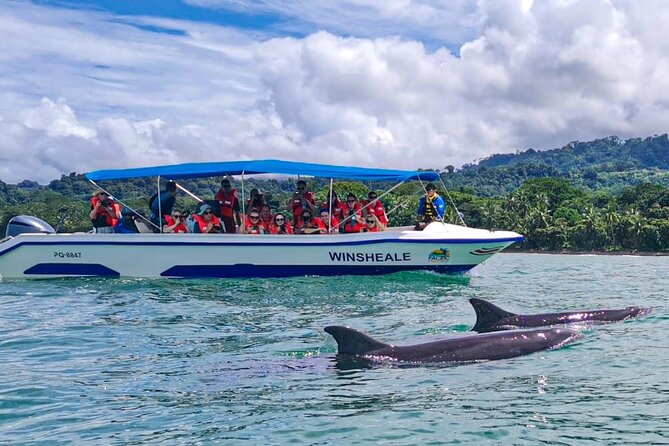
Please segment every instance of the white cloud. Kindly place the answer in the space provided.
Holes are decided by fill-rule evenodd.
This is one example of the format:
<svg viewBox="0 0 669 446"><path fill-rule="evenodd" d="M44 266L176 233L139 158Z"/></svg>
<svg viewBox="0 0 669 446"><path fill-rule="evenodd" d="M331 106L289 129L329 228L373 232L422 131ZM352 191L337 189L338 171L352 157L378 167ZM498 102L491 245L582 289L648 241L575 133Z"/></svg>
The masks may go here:
<svg viewBox="0 0 669 446"><path fill-rule="evenodd" d="M289 37L270 38L259 32L248 32L206 24L146 17L115 17L107 13L42 7L24 3L0 4L0 180L15 182L26 178L46 182L67 172L179 162L265 158L275 158L396 168L457 166L490 154L529 148L553 148L575 139L586 140L615 134L625 138L666 132L669 119L669 39L661 32L669 17L669 4L659 1L651 9L633 1L487 0L457 2L452 9L449 2L350 0L340 3L304 2L300 20L317 24L326 19L336 24L330 30L312 33L303 38ZM463 41L458 54L376 28L378 17L388 18L399 29L426 29L435 16L446 23L467 22L472 36ZM252 4L270 12L296 13L296 3L267 1ZM356 37L340 37L335 30L367 29ZM171 33L150 32L151 27L170 29Z"/></svg>

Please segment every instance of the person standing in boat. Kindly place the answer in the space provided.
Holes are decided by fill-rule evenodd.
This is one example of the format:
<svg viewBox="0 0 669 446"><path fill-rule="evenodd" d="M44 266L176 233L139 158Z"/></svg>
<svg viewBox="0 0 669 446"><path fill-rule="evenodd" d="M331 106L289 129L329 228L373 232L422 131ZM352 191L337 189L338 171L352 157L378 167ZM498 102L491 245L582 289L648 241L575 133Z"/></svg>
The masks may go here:
<svg viewBox="0 0 669 446"><path fill-rule="evenodd" d="M91 199L91 210L89 216L93 225L95 233L113 233L115 224L116 224L120 217L120 206L114 202L114 201L104 190L97 190L93 195Z"/></svg>
<svg viewBox="0 0 669 446"><path fill-rule="evenodd" d="M241 223L241 213L240 205L236 190L231 187L231 181L226 178L221 181L221 187L215 196L215 200L219 201L221 219L223 224L225 233L236 233Z"/></svg>
<svg viewBox="0 0 669 446"><path fill-rule="evenodd" d="M424 229L428 224L434 221L443 221L443 217L445 212L446 206L442 197L435 192L436 188L433 183L428 183L425 188L426 194L419 200L418 213L418 221L415 229L420 230Z"/></svg>
<svg viewBox="0 0 669 446"><path fill-rule="evenodd" d="M300 179L297 183L297 191L294 192L291 198L288 202L288 210L292 212L294 225L295 228L302 226L302 215L305 210L309 211L313 214L317 213L317 208L313 192L307 190L307 186L306 181Z"/></svg>
<svg viewBox="0 0 669 446"><path fill-rule="evenodd" d="M154 194L150 200L150 210L151 208L150 221L160 229L165 223L165 218L159 218L159 214L166 215L172 215L173 209L176 199L177 183L171 180L166 183L165 190L158 194Z"/></svg>

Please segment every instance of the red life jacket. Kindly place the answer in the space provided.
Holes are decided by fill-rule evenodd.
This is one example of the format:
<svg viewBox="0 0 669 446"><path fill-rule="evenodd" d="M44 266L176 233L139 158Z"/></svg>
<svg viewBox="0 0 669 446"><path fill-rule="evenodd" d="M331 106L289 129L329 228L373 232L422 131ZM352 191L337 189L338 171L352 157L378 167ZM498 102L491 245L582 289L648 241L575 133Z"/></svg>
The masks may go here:
<svg viewBox="0 0 669 446"><path fill-rule="evenodd" d="M201 233L207 233L206 230L208 224L204 219L202 216L195 214L197 215L193 215L193 218L198 225L199 228ZM220 232L222 226L220 221L219 218L212 214L211 222L214 226L220 228L215 232Z"/></svg>
<svg viewBox="0 0 669 446"><path fill-rule="evenodd" d="M375 198L374 203L365 208L366 212L374 214L378 219L381 224L386 225L388 221L387 217L383 203L379 200ZM363 207L368 205L371 202L368 200L363 200L362 203Z"/></svg>
<svg viewBox="0 0 669 446"><path fill-rule="evenodd" d="M219 201L220 207L220 212L221 216L225 218L229 218L233 216L234 211L235 207L235 203L237 199L236 189L232 189L227 194L224 189L220 189L216 195L215 200Z"/></svg>
<svg viewBox="0 0 669 446"><path fill-rule="evenodd" d="M279 232L280 228L280 227L274 224L272 225L271 229L271 233L274 234L294 234L293 230L291 226L287 221L284 226L285 226L285 232Z"/></svg>
<svg viewBox="0 0 669 446"><path fill-rule="evenodd" d="M294 221L296 222L301 219L301 215L303 211L302 202L301 198L292 198L293 205L292 212L294 217ZM315 201L314 196L312 192L306 192L303 199L309 202L315 206Z"/></svg>
<svg viewBox="0 0 669 446"><path fill-rule="evenodd" d="M186 227L183 223L179 223L173 230L173 233L186 233L188 232ZM167 226L171 226L175 224L175 221L172 216L168 215L164 215L164 218L166 222Z"/></svg>
<svg viewBox="0 0 669 446"><path fill-rule="evenodd" d="M92 220L93 222L93 226L97 228L98 227L115 226L119 219L111 216L105 207L100 207L96 215L96 218ZM119 204L115 203L110 197L106 199L110 202L117 215L120 216L121 209ZM95 208L100 200L97 196L91 198L91 210L95 209Z"/></svg>
<svg viewBox="0 0 669 446"><path fill-rule="evenodd" d="M344 211L346 208L346 204L338 200L337 201L333 201L332 206L332 215L340 220L343 220ZM327 210L330 212L330 206L328 201L322 202L319 211Z"/></svg>
<svg viewBox="0 0 669 446"><path fill-rule="evenodd" d="M353 209L347 206L346 210L344 214L344 226L343 228L345 233L355 233L360 232L364 225L363 216L362 218L361 206L359 202L356 202ZM351 216L351 211L355 212L355 222Z"/></svg>

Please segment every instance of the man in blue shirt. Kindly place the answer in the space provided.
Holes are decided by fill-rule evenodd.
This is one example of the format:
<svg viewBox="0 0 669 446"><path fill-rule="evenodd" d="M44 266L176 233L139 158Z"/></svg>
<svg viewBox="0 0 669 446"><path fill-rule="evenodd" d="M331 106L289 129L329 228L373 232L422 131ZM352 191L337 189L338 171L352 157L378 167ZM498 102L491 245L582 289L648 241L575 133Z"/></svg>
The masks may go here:
<svg viewBox="0 0 669 446"><path fill-rule="evenodd" d="M442 221L446 207L444 200L435 191L436 189L434 183L428 183L425 188L427 194L420 198L418 209L418 222L416 226L416 230L422 230L428 224L433 221Z"/></svg>
<svg viewBox="0 0 669 446"><path fill-rule="evenodd" d="M165 224L164 217L159 218L159 214L171 216L176 199L176 182L169 180L167 183L164 191L152 197L150 205L151 212L150 221L160 228Z"/></svg>

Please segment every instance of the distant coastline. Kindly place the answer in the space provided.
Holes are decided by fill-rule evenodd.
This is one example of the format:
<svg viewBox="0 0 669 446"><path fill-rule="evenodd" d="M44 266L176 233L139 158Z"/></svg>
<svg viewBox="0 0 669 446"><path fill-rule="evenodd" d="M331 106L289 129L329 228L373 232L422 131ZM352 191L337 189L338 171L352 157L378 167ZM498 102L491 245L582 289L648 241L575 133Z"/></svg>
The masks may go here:
<svg viewBox="0 0 669 446"><path fill-rule="evenodd" d="M655 257L669 256L669 251L647 252L619 251L571 251L567 250L559 251L526 250L518 249L507 249L504 253L535 254L554 254L577 255L592 255L615 256L641 256L648 257L657 256Z"/></svg>

